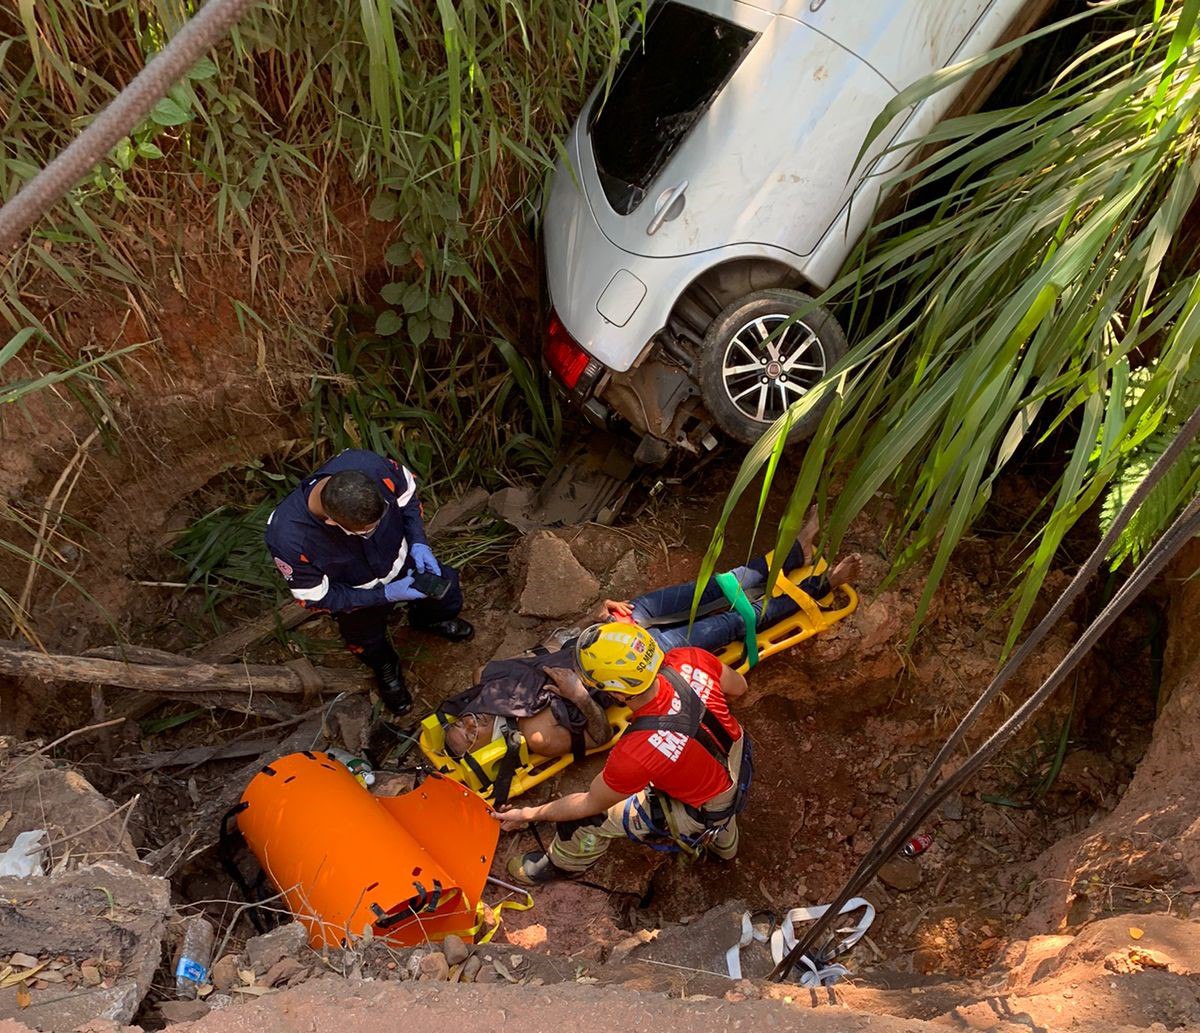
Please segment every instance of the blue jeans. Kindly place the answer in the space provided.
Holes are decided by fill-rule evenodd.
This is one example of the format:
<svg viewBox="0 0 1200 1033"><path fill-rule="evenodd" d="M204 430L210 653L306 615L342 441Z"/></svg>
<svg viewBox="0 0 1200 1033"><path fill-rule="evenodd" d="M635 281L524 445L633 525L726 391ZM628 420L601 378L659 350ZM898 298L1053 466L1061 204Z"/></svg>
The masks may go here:
<svg viewBox="0 0 1200 1033"><path fill-rule="evenodd" d="M665 652L675 648L690 646L716 652L728 645L745 637L745 622L740 614L730 609L697 618L689 629L688 620L695 591L695 581L669 586L632 599L633 619L640 624L660 617L681 615L679 623L648 628L650 634ZM800 608L789 596L783 595L758 604L757 628L767 627L795 613ZM769 567L764 557L760 557L732 570L743 590L755 588L765 583ZM821 598L830 591L826 577L805 578L799 587L815 599ZM700 607L725 599L724 593L711 578L700 597ZM806 560L797 543L789 553L784 565L785 570L805 565Z"/></svg>

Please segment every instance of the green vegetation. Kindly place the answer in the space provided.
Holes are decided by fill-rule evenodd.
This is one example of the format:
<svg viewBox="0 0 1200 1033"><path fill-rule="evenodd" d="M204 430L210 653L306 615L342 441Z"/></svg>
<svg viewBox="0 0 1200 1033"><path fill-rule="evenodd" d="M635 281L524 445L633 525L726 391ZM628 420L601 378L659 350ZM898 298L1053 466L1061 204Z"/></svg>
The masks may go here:
<svg viewBox="0 0 1200 1033"><path fill-rule="evenodd" d="M533 305L512 288L531 287L534 249L528 231L564 131L588 87L621 53L620 28L643 0L584 5L564 0L465 0L459 3L334 5L273 2L254 8L231 37L158 104L149 120L37 228L28 245L0 271L0 317L18 334L2 352L45 378L60 382L78 365L97 373L70 327L71 307L112 300L156 333L164 289L189 298L191 269L204 268L225 293L246 337L259 343L259 369L312 380L313 448L363 444L404 459L436 493L428 478L494 481L544 467L556 446L559 419L536 376L515 351L511 326ZM198 3L54 0L0 9L0 200L13 196L186 20ZM329 296L372 226L360 214L368 204L371 219L385 221L387 281L372 285L370 315L356 302L330 313ZM98 420L106 414L103 377L66 381ZM11 549L25 549L30 530L13 528ZM238 507L225 530L232 540L246 514Z"/></svg>
<svg viewBox="0 0 1200 1033"><path fill-rule="evenodd" d="M926 140L932 146L900 184L907 210L878 220L825 300L842 305L855 347L821 387L795 405L751 452L743 465L704 566L714 569L729 513L765 466L761 502L775 486L776 462L788 422L828 398L830 406L793 483L779 541L791 541L814 497L827 510L828 548L835 551L850 523L879 490L894 496L899 513L889 546L899 566L932 554L931 572L918 614L923 616L953 551L986 505L998 476L1034 446L1051 441L1065 463L1057 488L1027 529L1031 539L1014 597L1014 641L1064 535L1105 501L1110 515L1200 399L1190 367L1200 348L1200 267L1185 219L1200 186L1200 5L1193 0L1117 1L1075 15L1093 28L1080 49L1031 100L943 122ZM1176 468L1130 527L1115 559L1136 555L1195 492L1200 473L1195 449ZM1012 47L932 76L905 91L877 118L876 134L905 106L972 72Z"/></svg>

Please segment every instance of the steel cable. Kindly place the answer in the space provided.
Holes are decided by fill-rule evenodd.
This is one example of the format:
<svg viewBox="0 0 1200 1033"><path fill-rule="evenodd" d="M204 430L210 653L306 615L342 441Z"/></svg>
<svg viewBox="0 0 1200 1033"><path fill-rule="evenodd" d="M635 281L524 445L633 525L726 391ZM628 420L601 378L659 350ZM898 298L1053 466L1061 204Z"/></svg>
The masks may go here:
<svg viewBox="0 0 1200 1033"><path fill-rule="evenodd" d="M1200 432L1200 408L1196 409L1117 515L1111 527L1055 603L1008 660L941 748L922 780L861 861L825 915L815 923L768 977L777 981L785 977L802 956L814 947L845 903L863 889L885 861L896 853L931 809L979 767L969 766L976 753L930 796L931 787L972 726L1088 584L1147 495ZM1145 558L1127 583L1076 644L1088 639L1089 645L1080 652L1074 646L1068 656L1073 658L1072 669L1094 640L1087 637L1118 600L1123 600L1120 610L1107 619L1106 628L1141 590L1128 594L1129 585L1145 586L1139 574L1157 559L1164 547L1171 550L1156 569L1160 569L1187 540L1178 529L1186 518L1187 526L1197 523L1194 500ZM1052 693L1039 690L979 749L986 749L1019 714L1021 719L988 754L989 758ZM1050 677L1058 675L1059 667Z"/></svg>
<svg viewBox="0 0 1200 1033"><path fill-rule="evenodd" d="M17 245L22 235L34 225L143 120L174 83L181 79L202 55L225 36L255 0L210 0L66 148L0 208L0 253L7 252Z"/></svg>

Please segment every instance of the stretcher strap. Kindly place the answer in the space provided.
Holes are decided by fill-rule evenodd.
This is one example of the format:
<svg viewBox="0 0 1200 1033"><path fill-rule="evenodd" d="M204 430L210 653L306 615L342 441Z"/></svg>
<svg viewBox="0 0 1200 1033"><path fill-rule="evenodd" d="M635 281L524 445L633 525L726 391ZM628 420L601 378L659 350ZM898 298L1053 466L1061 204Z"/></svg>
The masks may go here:
<svg viewBox="0 0 1200 1033"><path fill-rule="evenodd" d="M715 582L729 601L731 606L743 619L745 627L745 641L748 667L753 668L759 661L757 637L757 614L742 588L735 574L726 571L713 577Z"/></svg>
<svg viewBox="0 0 1200 1033"><path fill-rule="evenodd" d="M525 902L506 900L494 906L488 905L481 899L476 908L476 924L458 935L478 945L484 945L490 942L502 924L502 911L509 910L520 912L529 910L535 905L532 895L527 892ZM484 927L489 927L482 937L476 938Z"/></svg>
<svg viewBox="0 0 1200 1033"><path fill-rule="evenodd" d="M493 800L496 807L508 803L513 777L521 763L520 748L521 744L520 733L513 727L504 732L505 752L499 763L494 784Z"/></svg>
<svg viewBox="0 0 1200 1033"><path fill-rule="evenodd" d="M804 954L799 960L804 969L799 979L801 986L812 988L832 985L850 973L845 966L834 963L833 959L850 950L864 937L875 917L874 907L863 898L853 898L842 907L840 914L846 915L861 909L862 913L854 924L837 930L832 941L815 960ZM740 951L754 942L769 943L772 957L777 963L797 942L796 929L799 924L815 921L827 912L830 905L790 909L786 914L782 922L770 932L763 932L754 927L752 913L746 911L742 917L742 930L739 942L730 947L726 954L726 962L730 979L737 980L742 978Z"/></svg>

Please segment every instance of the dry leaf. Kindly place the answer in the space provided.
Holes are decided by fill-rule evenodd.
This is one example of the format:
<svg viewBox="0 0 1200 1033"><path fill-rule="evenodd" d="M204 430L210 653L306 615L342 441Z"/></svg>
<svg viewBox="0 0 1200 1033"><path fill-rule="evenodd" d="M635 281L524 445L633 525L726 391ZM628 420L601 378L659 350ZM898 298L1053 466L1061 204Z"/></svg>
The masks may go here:
<svg viewBox="0 0 1200 1033"><path fill-rule="evenodd" d="M17 989L16 996L16 1001L19 1009L23 1010L29 1007L32 1001L32 997L30 991L23 985Z"/></svg>
<svg viewBox="0 0 1200 1033"><path fill-rule="evenodd" d="M1129 927L1129 934L1132 939L1138 940L1142 938L1145 931L1137 927Z"/></svg>
<svg viewBox="0 0 1200 1033"><path fill-rule="evenodd" d="M519 981L504 965L498 958L492 963L497 973L509 983L517 983Z"/></svg>
<svg viewBox="0 0 1200 1033"><path fill-rule="evenodd" d="M242 970L238 970L238 976L245 985L252 986L255 984L256 980L255 972L251 969L244 969Z"/></svg>
<svg viewBox="0 0 1200 1033"><path fill-rule="evenodd" d="M3 831L12 816L12 810L8 810L1 814L0 815L0 831Z"/></svg>
<svg viewBox="0 0 1200 1033"><path fill-rule="evenodd" d="M232 992L248 994L254 996L261 996L274 992L272 989L264 986L245 986L232 988Z"/></svg>
<svg viewBox="0 0 1200 1033"><path fill-rule="evenodd" d="M47 966L48 961L39 964L35 967L23 971L12 973L0 981L0 989L20 984L34 976Z"/></svg>

